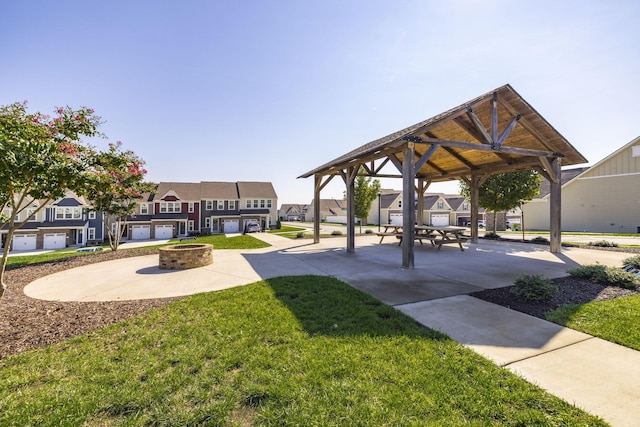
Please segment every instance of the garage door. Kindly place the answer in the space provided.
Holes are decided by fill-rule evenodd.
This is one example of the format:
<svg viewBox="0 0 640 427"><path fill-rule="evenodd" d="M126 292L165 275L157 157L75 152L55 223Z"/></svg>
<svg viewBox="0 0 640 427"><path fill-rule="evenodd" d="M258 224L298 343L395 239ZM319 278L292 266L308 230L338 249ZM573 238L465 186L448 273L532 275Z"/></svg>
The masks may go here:
<svg viewBox="0 0 640 427"><path fill-rule="evenodd" d="M29 235L15 235L13 238L13 250L17 251L28 250L36 250L36 234Z"/></svg>
<svg viewBox="0 0 640 427"><path fill-rule="evenodd" d="M46 249L60 249L66 247L66 233L51 233L44 235L44 239L43 248Z"/></svg>
<svg viewBox="0 0 640 427"><path fill-rule="evenodd" d="M150 226L148 225L136 225L132 226L132 239L135 240L139 240L150 239Z"/></svg>
<svg viewBox="0 0 640 427"><path fill-rule="evenodd" d="M403 215L401 214L397 214L391 213L389 217L390 219L390 224L395 225L402 226L403 224Z"/></svg>
<svg viewBox="0 0 640 427"><path fill-rule="evenodd" d="M239 221L237 220L224 220L223 223L223 229L224 233L235 233L239 232Z"/></svg>
<svg viewBox="0 0 640 427"><path fill-rule="evenodd" d="M173 238L173 226L167 225L160 225L155 227L155 238L158 239L169 239Z"/></svg>
<svg viewBox="0 0 640 427"><path fill-rule="evenodd" d="M433 214L431 217L431 224L429 225L438 226L446 226L450 225L449 222L449 215L447 214Z"/></svg>

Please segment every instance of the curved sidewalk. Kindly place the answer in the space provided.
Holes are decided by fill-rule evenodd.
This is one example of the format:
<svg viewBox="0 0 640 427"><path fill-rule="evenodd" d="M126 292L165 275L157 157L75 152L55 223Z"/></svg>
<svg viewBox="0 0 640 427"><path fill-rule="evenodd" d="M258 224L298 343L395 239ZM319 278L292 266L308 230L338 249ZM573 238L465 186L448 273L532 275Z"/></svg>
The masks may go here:
<svg viewBox="0 0 640 427"><path fill-rule="evenodd" d="M165 271L157 267L158 255L115 260L72 269L38 279L25 287L25 294L34 298L69 301L95 301L169 297L219 290L277 276L310 274L336 277L402 311L423 325L440 331L491 360L571 403L601 417L614 426L635 426L640 418L640 352L636 351L521 313L468 296L473 291L511 285L515 278L523 274L540 274L552 278L566 275L566 270L581 264L597 263L618 267L629 254L573 248L552 255L547 248L519 243L482 241L462 252L456 247L447 247L438 252L429 245L416 246L415 269L400 268L402 250L395 243L377 244L378 237L364 236L356 238L356 253L346 254L344 238L326 238L316 245L307 240L289 240L261 232L257 237L269 242L273 247L254 250L214 250L214 264L193 270Z"/></svg>

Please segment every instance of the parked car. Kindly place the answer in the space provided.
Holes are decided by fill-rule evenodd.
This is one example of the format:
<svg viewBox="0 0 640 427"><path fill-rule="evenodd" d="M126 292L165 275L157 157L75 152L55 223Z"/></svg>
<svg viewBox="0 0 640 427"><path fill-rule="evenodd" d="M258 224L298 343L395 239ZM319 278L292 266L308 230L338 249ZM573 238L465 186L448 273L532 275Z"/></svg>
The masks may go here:
<svg viewBox="0 0 640 427"><path fill-rule="evenodd" d="M478 220L478 227L480 228L484 228L486 225L485 220ZM468 220L465 224L465 226L469 227L471 226L471 222L469 221Z"/></svg>
<svg viewBox="0 0 640 427"><path fill-rule="evenodd" d="M257 232L261 232L261 226L257 223L249 223L245 228L245 233Z"/></svg>

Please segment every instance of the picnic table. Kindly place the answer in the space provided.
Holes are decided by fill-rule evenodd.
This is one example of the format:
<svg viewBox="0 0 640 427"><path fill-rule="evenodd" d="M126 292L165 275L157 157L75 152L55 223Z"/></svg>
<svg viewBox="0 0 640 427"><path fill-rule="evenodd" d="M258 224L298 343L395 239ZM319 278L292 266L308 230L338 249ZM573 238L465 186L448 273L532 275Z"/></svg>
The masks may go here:
<svg viewBox="0 0 640 427"><path fill-rule="evenodd" d="M429 239L434 246L438 246L437 251L439 251L443 244L458 244L461 250L464 251L462 244L468 241L468 237L462 235L467 228L454 226L422 226L415 226L416 235L424 236Z"/></svg>
<svg viewBox="0 0 640 427"><path fill-rule="evenodd" d="M468 237L463 235L465 228L454 226L438 226L416 225L415 230L414 239L423 244L423 240L429 240L433 246L437 246L437 252L445 244L458 244L461 250L464 251L463 243L467 242ZM390 236L395 236L399 241L400 246L402 242L402 225L387 224L383 226L385 232L378 232L377 235L381 237L379 243L382 243L384 238Z"/></svg>

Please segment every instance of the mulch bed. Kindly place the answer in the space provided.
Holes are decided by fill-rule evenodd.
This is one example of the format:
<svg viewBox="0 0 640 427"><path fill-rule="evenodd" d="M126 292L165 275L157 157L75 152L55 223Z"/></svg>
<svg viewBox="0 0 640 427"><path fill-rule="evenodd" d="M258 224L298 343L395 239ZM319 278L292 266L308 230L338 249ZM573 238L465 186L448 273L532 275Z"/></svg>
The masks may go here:
<svg viewBox="0 0 640 427"><path fill-rule="evenodd" d="M23 293L24 286L40 277L68 269L99 262L135 256L158 254L158 249L129 249L115 252L98 253L35 264L6 270L5 281L8 287L0 302L0 359L24 351L41 347L75 337L145 312L152 308L163 306L180 298L169 298L111 302L62 302L33 299Z"/></svg>
<svg viewBox="0 0 640 427"><path fill-rule="evenodd" d="M37 300L24 295L23 290L26 285L40 277L57 272L93 263L129 257L157 254L159 250L142 248L92 254L15 268L6 271L5 280L8 287L0 303L0 359L10 355L41 347L75 337L143 313L152 308L163 306L181 297L131 301L105 302L62 302ZM509 291L509 287L482 291L471 295L481 299L538 317L543 318L545 313L566 304L579 304L591 301L608 299L633 294L638 292L610 286L605 286L582 279L566 277L552 280L560 291L550 302L542 304L523 303L517 300ZM635 250L611 248L606 249L640 253L640 249Z"/></svg>

